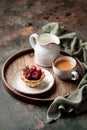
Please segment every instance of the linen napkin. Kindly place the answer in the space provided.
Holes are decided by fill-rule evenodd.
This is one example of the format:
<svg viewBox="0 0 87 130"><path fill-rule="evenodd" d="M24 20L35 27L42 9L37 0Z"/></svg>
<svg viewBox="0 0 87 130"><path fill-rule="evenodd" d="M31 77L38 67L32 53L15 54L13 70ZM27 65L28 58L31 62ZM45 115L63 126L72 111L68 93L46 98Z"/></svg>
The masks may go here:
<svg viewBox="0 0 87 130"><path fill-rule="evenodd" d="M49 123L58 119L63 115L63 111L68 114L73 112L76 113L80 113L86 110L87 110L87 75L86 72L84 76L81 80L77 88L73 93L66 97L65 98L60 96L56 97L55 99L49 107L47 113L46 118L46 122ZM60 38L61 44L60 43L61 49L62 49L69 53L71 55L76 57L80 60L84 67L87 72L87 42L86 42L83 40L79 38L75 32L69 32L66 30L64 30L64 27L59 25L57 22L52 22L54 23L50 23L42 27L43 32L51 33L56 35Z"/></svg>

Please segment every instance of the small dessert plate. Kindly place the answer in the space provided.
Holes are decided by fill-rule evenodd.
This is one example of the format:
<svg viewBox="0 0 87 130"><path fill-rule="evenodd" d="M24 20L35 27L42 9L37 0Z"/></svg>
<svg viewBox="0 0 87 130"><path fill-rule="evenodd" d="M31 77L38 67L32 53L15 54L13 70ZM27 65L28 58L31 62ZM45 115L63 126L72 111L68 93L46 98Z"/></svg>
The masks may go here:
<svg viewBox="0 0 87 130"><path fill-rule="evenodd" d="M14 76L13 77L12 82L12 86L18 91L22 93L27 94L34 95L41 94L48 91L49 90L53 87L54 81L53 75L48 71L44 69L43 72L44 70L45 76L45 77L42 82L41 86L34 88L33 88L26 86L26 84L21 80L20 75L20 70L16 72Z"/></svg>

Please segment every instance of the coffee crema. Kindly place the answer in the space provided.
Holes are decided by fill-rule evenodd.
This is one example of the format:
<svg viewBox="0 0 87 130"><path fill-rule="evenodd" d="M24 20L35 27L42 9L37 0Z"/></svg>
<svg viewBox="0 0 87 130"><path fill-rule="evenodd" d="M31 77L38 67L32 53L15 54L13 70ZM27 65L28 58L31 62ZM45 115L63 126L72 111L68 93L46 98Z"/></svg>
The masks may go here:
<svg viewBox="0 0 87 130"><path fill-rule="evenodd" d="M75 63L74 65L71 61L64 59L66 60L63 60L56 62L55 66L59 69L63 71L69 70L75 67Z"/></svg>

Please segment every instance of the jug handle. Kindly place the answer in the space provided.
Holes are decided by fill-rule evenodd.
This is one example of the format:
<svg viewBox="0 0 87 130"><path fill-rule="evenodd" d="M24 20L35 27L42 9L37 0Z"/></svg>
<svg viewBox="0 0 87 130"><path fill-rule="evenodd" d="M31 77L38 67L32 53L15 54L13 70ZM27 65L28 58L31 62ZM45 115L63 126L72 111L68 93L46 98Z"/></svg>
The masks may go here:
<svg viewBox="0 0 87 130"><path fill-rule="evenodd" d="M34 49L37 42L38 34L34 33L35 34L31 34L29 38L30 45L31 45L33 49Z"/></svg>

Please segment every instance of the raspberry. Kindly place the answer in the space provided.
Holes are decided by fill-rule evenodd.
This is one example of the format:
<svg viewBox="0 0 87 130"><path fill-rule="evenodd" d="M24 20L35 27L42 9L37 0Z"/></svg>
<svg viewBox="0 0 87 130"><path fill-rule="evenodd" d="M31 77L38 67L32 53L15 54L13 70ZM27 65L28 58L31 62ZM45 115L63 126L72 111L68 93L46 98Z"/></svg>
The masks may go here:
<svg viewBox="0 0 87 130"><path fill-rule="evenodd" d="M28 72L25 76L26 79L31 79L31 74L29 73Z"/></svg>
<svg viewBox="0 0 87 130"><path fill-rule="evenodd" d="M23 74L26 75L28 73L25 67L23 70Z"/></svg>
<svg viewBox="0 0 87 130"><path fill-rule="evenodd" d="M35 71L37 70L36 66L31 66L30 70Z"/></svg>
<svg viewBox="0 0 87 130"><path fill-rule="evenodd" d="M42 70L40 69L37 70L39 74L40 76L42 74Z"/></svg>
<svg viewBox="0 0 87 130"><path fill-rule="evenodd" d="M38 71L34 71L32 74L32 78L36 80L40 78L40 73Z"/></svg>

